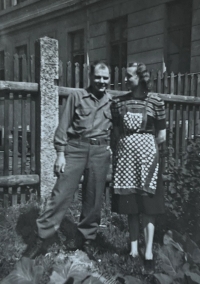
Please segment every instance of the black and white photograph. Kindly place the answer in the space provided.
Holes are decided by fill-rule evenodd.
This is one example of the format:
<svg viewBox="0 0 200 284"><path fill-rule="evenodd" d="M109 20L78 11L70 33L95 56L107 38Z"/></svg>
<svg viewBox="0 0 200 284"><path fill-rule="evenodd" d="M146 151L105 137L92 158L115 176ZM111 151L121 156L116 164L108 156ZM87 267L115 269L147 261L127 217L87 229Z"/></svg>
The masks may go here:
<svg viewBox="0 0 200 284"><path fill-rule="evenodd" d="M200 284L200 0L0 0L0 283L5 284Z"/></svg>

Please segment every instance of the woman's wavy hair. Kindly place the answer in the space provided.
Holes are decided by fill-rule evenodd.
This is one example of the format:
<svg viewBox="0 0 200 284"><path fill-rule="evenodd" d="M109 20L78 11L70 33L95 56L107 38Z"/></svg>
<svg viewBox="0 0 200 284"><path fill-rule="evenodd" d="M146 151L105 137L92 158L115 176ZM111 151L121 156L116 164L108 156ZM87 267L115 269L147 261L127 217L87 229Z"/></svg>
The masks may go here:
<svg viewBox="0 0 200 284"><path fill-rule="evenodd" d="M137 71L136 72L139 77L141 83L145 85L143 86L149 91L151 91L153 86L152 87L152 82L151 80L149 71L147 69L145 64L143 63L130 63L129 62L128 67L137 67Z"/></svg>

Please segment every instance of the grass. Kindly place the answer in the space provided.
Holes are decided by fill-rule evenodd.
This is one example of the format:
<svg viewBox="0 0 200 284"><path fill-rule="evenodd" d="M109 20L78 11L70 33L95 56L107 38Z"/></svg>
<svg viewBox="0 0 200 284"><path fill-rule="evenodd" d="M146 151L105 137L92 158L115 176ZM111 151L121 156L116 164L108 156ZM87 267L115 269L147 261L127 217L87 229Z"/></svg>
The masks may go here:
<svg viewBox="0 0 200 284"><path fill-rule="evenodd" d="M93 247L96 260L91 268L91 274L102 276L104 280L104 283L134 283L132 278L129 282L125 282L125 277L134 277L138 278L138 283L149 284L160 283L155 280L154 275L145 273L139 260L133 260L129 255L129 237L127 219L126 215L118 215L112 212L103 203L101 223ZM40 212L40 204L35 201L13 207L0 209L0 280L3 280L8 274L12 272L16 264L19 263L24 251L26 250L27 245L32 245L35 241L37 229L35 222ZM81 202L74 202L71 206L66 215L57 234L52 238L48 240L47 247L47 254L37 258L36 263L43 266L43 272L39 284L48 284L50 280L58 256L66 259L75 256L79 257L80 253L72 250L75 244L77 225L79 218L81 206ZM159 251L162 246L162 241L165 230L165 224L161 216L157 221L154 245L154 257L156 261L155 269L155 273L160 274L163 270L162 264L158 254ZM139 247L142 256L144 252L144 243L143 236L141 233Z"/></svg>
<svg viewBox="0 0 200 284"><path fill-rule="evenodd" d="M115 275L125 275L127 274L135 276L146 281L143 275L141 274L139 264L135 263L129 256L129 238L127 220L126 216L121 216L111 212L110 209L105 208L105 203L102 212L101 224L99 228L97 238L94 244L95 257L97 260L96 267L99 273L109 279L117 276ZM34 243L36 236L37 229L35 221L39 214L40 206L36 201L8 208L7 209L1 208L0 215L0 280L4 279L13 269L15 265L21 258L27 246ZM74 245L76 234L77 223L80 215L81 204L76 202L72 204L65 217L58 232L58 234L48 241L48 252L56 256L61 250L68 254L74 254L71 249ZM44 279L47 281L52 269L53 263L53 259L46 261L46 263ZM157 250L159 244L155 244L154 250ZM140 242L141 247L144 245Z"/></svg>

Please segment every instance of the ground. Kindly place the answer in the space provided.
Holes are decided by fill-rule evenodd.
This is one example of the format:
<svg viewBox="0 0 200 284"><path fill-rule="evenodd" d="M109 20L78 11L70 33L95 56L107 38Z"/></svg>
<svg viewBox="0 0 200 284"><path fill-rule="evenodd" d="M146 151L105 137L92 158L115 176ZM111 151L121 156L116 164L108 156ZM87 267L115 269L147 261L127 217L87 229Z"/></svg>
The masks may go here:
<svg viewBox="0 0 200 284"><path fill-rule="evenodd" d="M62 223L59 231L46 245L46 251L34 261L22 257L27 245L33 245L36 235L36 226L35 221L39 213L40 206L36 201L15 207L11 207L7 209L1 208L0 213L0 280L2 280L2 284L25 283L41 284L88 283L127 283L125 284L134 283L138 284L177 283L185 284L192 283L200 283L200 274L199 270L200 258L200 252L197 246L190 243L190 251L186 254L192 256L190 263L186 260L184 242L180 245L182 241L180 235L174 234L181 240L173 240L171 234L165 234L165 242L163 245L163 236L165 232L162 218L158 220L156 228L154 247L155 269L154 273L145 271L143 265L143 258L144 248L143 235L141 234L139 246L141 258L134 260L129 255L129 236L126 216L116 214L111 212L105 203L102 210L102 218L97 237L93 247L96 261L92 261L80 250L74 250L77 224L79 217L81 204L78 202L73 203ZM186 272L193 273L191 277L197 277L196 282L188 282L176 280L181 277L185 277ZM80 282L70 282L70 279L76 279L79 278ZM195 267L193 264L193 258L195 258ZM16 278L20 276L23 281ZM185 269L187 263L187 272ZM27 282L23 282L25 278ZM175 254L176 258L172 256Z"/></svg>

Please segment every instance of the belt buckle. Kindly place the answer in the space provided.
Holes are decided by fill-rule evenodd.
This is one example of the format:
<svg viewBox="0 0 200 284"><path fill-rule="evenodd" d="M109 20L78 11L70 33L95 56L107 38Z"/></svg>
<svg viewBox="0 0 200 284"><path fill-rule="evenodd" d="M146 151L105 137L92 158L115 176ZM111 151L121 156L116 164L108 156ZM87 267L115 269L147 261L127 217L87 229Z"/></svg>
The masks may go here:
<svg viewBox="0 0 200 284"><path fill-rule="evenodd" d="M98 144L98 140L95 138L91 138L90 140L90 144L93 145L97 145Z"/></svg>

